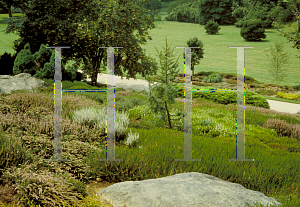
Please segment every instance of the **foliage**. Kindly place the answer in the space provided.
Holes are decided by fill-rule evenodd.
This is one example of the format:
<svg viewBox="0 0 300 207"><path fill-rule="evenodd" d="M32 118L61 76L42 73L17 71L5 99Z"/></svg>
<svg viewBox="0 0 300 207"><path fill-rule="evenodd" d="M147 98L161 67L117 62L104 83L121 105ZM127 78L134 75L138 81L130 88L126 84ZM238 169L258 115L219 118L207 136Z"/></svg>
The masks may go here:
<svg viewBox="0 0 300 207"><path fill-rule="evenodd" d="M269 13L273 21L282 22L287 22L293 19L293 9L289 6L285 9L282 1L278 1L278 4L274 7L271 9Z"/></svg>
<svg viewBox="0 0 300 207"><path fill-rule="evenodd" d="M197 4L198 0L176 0L178 1L174 1L168 5L167 12L169 14L176 8L184 4L194 3L195 1Z"/></svg>
<svg viewBox="0 0 300 207"><path fill-rule="evenodd" d="M220 83L222 80L222 76L220 74L216 73L212 74L204 78L204 80L208 83Z"/></svg>
<svg viewBox="0 0 300 207"><path fill-rule="evenodd" d="M141 6L144 4L142 0L132 1L124 0L117 0L118 4L111 4L111 1L79 1L64 0L64 3L41 1L31 2L32 5L26 4L24 0L20 0L21 4L18 6L24 11L25 17L19 22L10 22L6 32L12 31L16 29L20 30L20 43L15 42L14 49L18 52L27 42L31 43L31 52L34 54L42 43L52 45L72 46L68 49L63 49L62 61L65 65L68 60L76 60L76 66L83 62L85 66L83 70L87 75L91 75L94 86L103 61L103 65L107 65L107 53L105 49L98 49L99 46L125 46L121 49L115 50L115 75L122 75L127 71L128 77L135 77L135 73L140 73L145 77L146 74L155 74L156 68L153 59L145 56L143 51L139 44L144 44L146 41L147 30L155 27L153 18L149 17L148 12ZM132 35L134 31L139 33ZM123 59L126 53L127 59ZM139 62L148 63L143 65ZM151 36L147 37L151 40Z"/></svg>
<svg viewBox="0 0 300 207"><path fill-rule="evenodd" d="M235 0L233 1L232 10L232 16L236 21L235 25L240 27L240 25L239 21L245 17L247 13L247 11L243 5L240 1Z"/></svg>
<svg viewBox="0 0 300 207"><path fill-rule="evenodd" d="M282 65L287 62L287 60L289 56L287 52L285 54L283 51L282 47L283 43L278 43L280 42L276 41L275 46L276 47L275 49L271 47L271 55L266 54L270 60L270 62L268 72L275 78L276 82L276 88L278 85L278 80L280 81L284 79L284 78L287 74L285 70L283 68L282 70Z"/></svg>
<svg viewBox="0 0 300 207"><path fill-rule="evenodd" d="M246 16L246 20L249 19L257 19L261 20L263 29L264 28L268 28L272 27L272 16L269 14L270 8L275 7L274 3L272 1L270 5L266 4L263 5L259 2L258 2L254 5L256 6L251 6L249 10L247 10L248 12Z"/></svg>
<svg viewBox="0 0 300 207"><path fill-rule="evenodd" d="M278 92L276 96L280 98L291 100L294 100L299 98L299 94L286 94L283 92Z"/></svg>
<svg viewBox="0 0 300 207"><path fill-rule="evenodd" d="M232 4L234 4L233 9L234 7L233 15L237 21L236 23L235 23L237 27L241 27L245 21L252 19L258 19L261 21L263 29L264 28L268 28L272 27L272 22L274 13L270 11L272 10L271 9L275 7L274 2L272 2L268 4L263 4L263 3L259 1L255 2L246 1L244 2L245 6L238 6L236 2Z"/></svg>
<svg viewBox="0 0 300 207"><path fill-rule="evenodd" d="M187 22L192 23L197 23L197 22L199 19L199 15L197 7L198 3L199 2L195 2L191 3L188 3L182 4L173 9L172 12L170 12L166 18L166 20L171 21Z"/></svg>
<svg viewBox="0 0 300 207"><path fill-rule="evenodd" d="M200 63L200 59L203 58L204 51L203 46L203 44L201 40L198 40L197 36L192 38L187 41L188 48L189 47L200 47L198 48L192 48L191 51L191 61L192 65L191 68L192 72L192 76L194 76L194 66L199 64ZM185 58L185 51L183 54L184 60Z"/></svg>
<svg viewBox="0 0 300 207"><path fill-rule="evenodd" d="M219 25L218 23L211 20L209 21L208 21L204 28L205 28L206 32L206 33L210 34L214 34L218 33L219 29L220 31Z"/></svg>
<svg viewBox="0 0 300 207"><path fill-rule="evenodd" d="M300 90L300 84L293 87L295 90Z"/></svg>
<svg viewBox="0 0 300 207"><path fill-rule="evenodd" d="M32 75L34 75L38 69L36 64L34 60L34 58L31 54L30 49L30 45L27 43L24 48L24 49L20 51L17 55L14 63L13 72L14 75L22 73L28 73Z"/></svg>
<svg viewBox="0 0 300 207"><path fill-rule="evenodd" d="M256 19L252 19L244 21L244 23L241 29L241 36L247 41L260 41L262 37L264 40L266 37L265 33L264 35L265 30L262 26L262 24L260 20Z"/></svg>
<svg viewBox="0 0 300 207"><path fill-rule="evenodd" d="M4 54L0 56L0 64L1 66L0 71L0 75L13 75L13 70L14 62L16 57L15 55L11 55L10 53L5 52Z"/></svg>
<svg viewBox="0 0 300 207"><path fill-rule="evenodd" d="M272 129L274 129L277 133L278 136L284 136L291 137L293 133L293 129L292 125L288 124L286 121L278 119L268 119L266 123L264 124L263 128L266 127Z"/></svg>
<svg viewBox="0 0 300 207"><path fill-rule="evenodd" d="M104 107L100 108L90 108L92 107L84 109L78 110L73 113L73 117L72 120L78 123L86 125L90 127L95 127L100 129L103 133L105 132L106 124L106 118L105 120L106 114L106 108ZM115 127L116 137L115 141L119 143L123 138L127 129L129 120L127 112L123 111L122 112L116 111L115 112L116 122Z"/></svg>
<svg viewBox="0 0 300 207"><path fill-rule="evenodd" d="M13 138L4 138L2 131L3 130L1 126L0 143L0 170L0 177L2 176L4 169L14 166L17 166L27 161L32 159L30 155L27 150L23 148L22 144L19 139ZM5 111L5 107L1 109L1 111Z"/></svg>
<svg viewBox="0 0 300 207"><path fill-rule="evenodd" d="M289 8L291 8L293 12L292 12L294 15L294 19L296 22L296 24L292 25L292 29L289 29L289 32L284 32L282 28L283 28L283 26L281 22L276 20L273 22L273 26L275 26L280 33L285 37L286 37L291 44L293 48L297 48L299 51L300 47L300 26L299 28L300 22L300 1L298 0L290 0L288 6L289 4ZM300 59L300 56L298 56L299 57Z"/></svg>
<svg viewBox="0 0 300 207"><path fill-rule="evenodd" d="M162 83L153 84L153 86L150 85L150 82L153 82L153 78L150 77L146 79L149 81L149 87L150 93L148 93L148 98L151 109L156 113L160 113L164 121L165 119L165 112L167 112L169 127L172 128L170 116L167 103L168 104L176 103L175 102L176 90L173 83L171 83L175 78L179 70L177 70L178 66L178 61L180 54L174 64L173 57L173 51L174 49L170 51L170 45L168 48L167 39L166 37L166 44L165 53L161 52L159 53L156 47L156 49L159 54L160 60L160 73L159 77ZM169 79L167 78L173 76Z"/></svg>
<svg viewBox="0 0 300 207"><path fill-rule="evenodd" d="M51 53L51 49L47 49L45 45L42 44L40 47L40 50L33 55L31 55L30 51L30 47L29 43L27 43L23 50L18 53L15 60L13 70L13 74L15 75L21 73L30 73L33 77L43 79L54 79L54 75L55 55L55 51L54 49ZM62 80L68 80L72 81L76 80L76 71L74 67L70 65L66 71L65 68L63 64L62 65ZM38 68L36 61L41 64L40 65L41 67L39 71Z"/></svg>
<svg viewBox="0 0 300 207"><path fill-rule="evenodd" d="M2 180L9 185L14 186L18 188L18 194L19 202L23 204L39 205L44 206L55 206L67 204L71 205L78 204L79 199L83 199L82 194L73 190L73 184L67 181L68 174L64 173L64 174L57 175L48 170L38 172L37 170L30 169L31 165L22 168L14 166L5 171L1 179Z"/></svg>
<svg viewBox="0 0 300 207"><path fill-rule="evenodd" d="M237 102L237 97L236 92L228 92L230 91L224 92L217 92L204 91L200 92L197 92L193 93L193 98L204 98L218 103L227 105L228 104L236 104ZM260 107L269 109L270 107L266 99L262 96L254 92L249 90L245 90L245 104L254 106L256 102L256 107ZM181 97L183 97L183 93L181 89L181 92L177 91L178 95L180 94Z"/></svg>
<svg viewBox="0 0 300 207"><path fill-rule="evenodd" d="M45 48L50 46L47 43L46 45L42 44L41 43L39 51L36 52L33 56L35 60L38 63L36 64L40 64L40 69L43 69L45 64L45 63L49 62L50 59L52 55L52 53L56 50L48 48Z"/></svg>
<svg viewBox="0 0 300 207"><path fill-rule="evenodd" d="M115 106L116 110L121 111L128 111L132 108L137 105L140 105L142 101L141 100L140 98L134 97L130 97L126 98L128 97L118 96L120 97L116 97L116 101L118 101L118 102Z"/></svg>
<svg viewBox="0 0 300 207"><path fill-rule="evenodd" d="M54 69L55 63L55 51L53 51L50 60L50 62L45 63L43 68L34 75L34 77L42 79L54 79L54 75L55 71ZM67 70L63 69L65 68L63 64L62 66L63 67L62 72L62 80L66 81L64 80L72 81L76 80L76 69L73 67L75 66L68 66Z"/></svg>
<svg viewBox="0 0 300 207"><path fill-rule="evenodd" d="M198 5L200 17L199 21L201 25L205 25L209 20L217 21L216 22L221 25L234 23L235 20L232 16L232 0L203 0L199 1L199 7Z"/></svg>
<svg viewBox="0 0 300 207"><path fill-rule="evenodd" d="M76 191L83 195L85 198L87 195L86 188L86 184L82 182L79 180L77 180L73 178L69 178L68 177L67 182L74 184L73 185L71 189Z"/></svg>
<svg viewBox="0 0 300 207"><path fill-rule="evenodd" d="M150 10L151 12L151 14L150 14L153 19L156 15L157 16L159 9L161 9L161 0L146 0L144 4L144 8L147 10ZM157 17L160 18L160 16Z"/></svg>
<svg viewBox="0 0 300 207"><path fill-rule="evenodd" d="M0 2L0 10L3 12L8 12L9 17L12 17L12 13L20 12L20 9L16 8L13 7L14 2L16 2L16 0L3 0L1 1Z"/></svg>

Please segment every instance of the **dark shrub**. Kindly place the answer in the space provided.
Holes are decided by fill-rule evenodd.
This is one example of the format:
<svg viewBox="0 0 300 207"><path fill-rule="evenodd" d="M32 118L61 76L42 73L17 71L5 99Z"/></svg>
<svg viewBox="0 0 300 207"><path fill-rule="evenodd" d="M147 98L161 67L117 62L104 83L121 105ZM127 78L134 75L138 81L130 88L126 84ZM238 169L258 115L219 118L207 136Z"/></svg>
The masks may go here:
<svg viewBox="0 0 300 207"><path fill-rule="evenodd" d="M210 34L214 34L218 33L219 29L220 31L219 24L216 22L211 20L209 21L208 21L204 28L205 28L206 32L206 33Z"/></svg>
<svg viewBox="0 0 300 207"><path fill-rule="evenodd" d="M76 72L76 81L81 81L83 77L83 74L79 72Z"/></svg>
<svg viewBox="0 0 300 207"><path fill-rule="evenodd" d="M18 53L14 62L13 71L13 73L14 75L22 73L28 73L32 75L33 76L36 72L38 69L37 64L36 66L35 60L33 55L31 55L29 42L27 43L22 50Z"/></svg>
<svg viewBox="0 0 300 207"><path fill-rule="evenodd" d="M262 26L262 22L260 20L256 19L252 19L244 21L242 28L240 33L243 38L247 41L260 41L262 37L264 40L266 37L265 33L264 35L265 30Z"/></svg>
<svg viewBox="0 0 300 207"><path fill-rule="evenodd" d="M13 56L9 53L5 52L0 58L0 75L13 75L13 69L15 58L15 56Z"/></svg>

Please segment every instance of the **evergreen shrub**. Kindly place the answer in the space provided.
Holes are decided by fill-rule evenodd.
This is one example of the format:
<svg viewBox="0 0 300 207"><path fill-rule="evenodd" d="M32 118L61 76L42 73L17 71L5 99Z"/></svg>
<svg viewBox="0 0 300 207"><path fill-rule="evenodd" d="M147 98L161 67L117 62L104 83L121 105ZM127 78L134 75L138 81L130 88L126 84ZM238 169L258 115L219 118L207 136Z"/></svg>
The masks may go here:
<svg viewBox="0 0 300 207"><path fill-rule="evenodd" d="M218 33L218 31L222 28L220 28L218 23L212 20L208 21L204 28L205 28L206 32L206 33L210 34L214 34Z"/></svg>
<svg viewBox="0 0 300 207"><path fill-rule="evenodd" d="M241 36L247 41L259 41L262 39L260 38L266 39L265 30L262 26L262 24L261 20L255 19L250 19L245 21L244 22L240 32Z"/></svg>
<svg viewBox="0 0 300 207"><path fill-rule="evenodd" d="M228 104L236 104L237 102L237 96L236 92L228 92L230 91L224 92L215 92L205 91L203 92L193 92L192 97L195 98L204 98L209 100L213 100L213 101L218 103L227 105ZM270 109L270 107L266 99L262 96L254 92L249 90L245 90L245 104L254 106L256 102L256 107L261 107L265 108ZM184 86L182 85L178 85L176 86L177 92L177 98L184 98Z"/></svg>
<svg viewBox="0 0 300 207"><path fill-rule="evenodd" d="M13 70L13 74L16 75L22 73L28 73L32 75L33 76L36 72L38 68L35 62L35 60L30 51L30 47L29 43L27 43L22 50L18 53L14 62Z"/></svg>

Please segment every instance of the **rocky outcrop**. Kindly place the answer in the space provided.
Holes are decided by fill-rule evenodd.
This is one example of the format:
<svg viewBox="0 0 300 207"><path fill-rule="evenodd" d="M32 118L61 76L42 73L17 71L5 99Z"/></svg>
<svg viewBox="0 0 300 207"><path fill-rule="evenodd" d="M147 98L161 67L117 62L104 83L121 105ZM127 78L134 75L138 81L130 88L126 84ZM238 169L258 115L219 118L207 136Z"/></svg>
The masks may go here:
<svg viewBox="0 0 300 207"><path fill-rule="evenodd" d="M268 204L272 204L277 206L281 206L281 204L273 198L265 196L263 193L247 189L239 184L229 182L210 175L194 172L187 173L182 173L161 178L138 181L129 181L113 184L97 193L102 196L105 200L110 201L114 207L121 207L125 206L130 207L155 207L159 206L164 207L237 207L244 207L248 204L252 207L256 201L266 206Z"/></svg>
<svg viewBox="0 0 300 207"><path fill-rule="evenodd" d="M46 85L44 81L37 79L31 76L31 74L25 73L21 73L14 76L6 75L0 75L0 93L5 93L9 94L14 90L25 90L32 91L37 87L41 87L46 88Z"/></svg>

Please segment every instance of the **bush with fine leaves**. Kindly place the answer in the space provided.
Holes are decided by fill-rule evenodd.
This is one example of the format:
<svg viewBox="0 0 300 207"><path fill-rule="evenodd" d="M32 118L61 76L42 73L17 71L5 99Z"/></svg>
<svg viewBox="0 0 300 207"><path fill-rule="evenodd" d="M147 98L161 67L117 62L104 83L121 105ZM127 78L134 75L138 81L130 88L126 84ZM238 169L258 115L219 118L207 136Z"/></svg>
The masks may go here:
<svg viewBox="0 0 300 207"><path fill-rule="evenodd" d="M208 21L204 28L205 28L206 32L206 33L210 34L214 34L218 33L219 29L220 31L219 24L216 22L211 20L209 21Z"/></svg>
<svg viewBox="0 0 300 207"><path fill-rule="evenodd" d="M173 9L171 13L165 18L168 21L175 21L193 23L198 23L199 15L197 8L197 6L198 2L194 2L192 3L188 3L182 4Z"/></svg>
<svg viewBox="0 0 300 207"><path fill-rule="evenodd" d="M222 80L222 76L216 73L215 73L213 74L212 74L204 78L204 80L208 83L220 83Z"/></svg>
<svg viewBox="0 0 300 207"><path fill-rule="evenodd" d="M260 20L256 19L249 19L251 20L244 21L242 28L240 33L243 38L247 41L259 41L262 39L260 38L266 39L265 30L262 26L262 22Z"/></svg>

